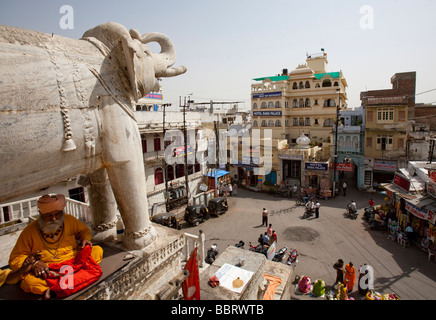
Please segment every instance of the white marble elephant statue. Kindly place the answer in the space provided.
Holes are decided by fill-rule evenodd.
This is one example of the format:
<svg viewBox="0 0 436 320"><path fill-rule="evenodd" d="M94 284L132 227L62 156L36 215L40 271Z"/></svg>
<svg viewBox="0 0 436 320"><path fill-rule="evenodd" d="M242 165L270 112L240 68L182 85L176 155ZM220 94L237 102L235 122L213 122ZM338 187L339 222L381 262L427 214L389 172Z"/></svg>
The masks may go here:
<svg viewBox="0 0 436 320"><path fill-rule="evenodd" d="M0 27L0 202L40 189L78 175L89 177L89 187L91 210L94 225L101 231L114 228L116 220L116 205L120 211L125 227L124 245L130 249L143 249L156 238L156 232L149 220L144 164L139 131L133 112L137 100L158 88L158 78L176 76L187 71L185 67L171 68L175 61L175 49L169 38L160 33L149 33L141 35L135 30L129 30L117 23L105 23L85 32L81 39L73 39L6 26ZM159 42L161 53L154 53L146 46L150 42Z"/></svg>

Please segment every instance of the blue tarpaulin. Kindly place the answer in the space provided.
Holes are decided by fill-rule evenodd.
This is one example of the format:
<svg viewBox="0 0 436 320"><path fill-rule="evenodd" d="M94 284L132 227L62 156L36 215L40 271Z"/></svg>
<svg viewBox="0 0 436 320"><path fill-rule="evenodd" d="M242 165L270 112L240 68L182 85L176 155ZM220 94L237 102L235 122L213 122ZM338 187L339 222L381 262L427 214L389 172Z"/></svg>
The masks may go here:
<svg viewBox="0 0 436 320"><path fill-rule="evenodd" d="M215 178L215 173L216 171L216 176L217 178L221 177L230 173L230 172L224 170L216 169L218 170L213 170L207 174L206 175L206 176Z"/></svg>

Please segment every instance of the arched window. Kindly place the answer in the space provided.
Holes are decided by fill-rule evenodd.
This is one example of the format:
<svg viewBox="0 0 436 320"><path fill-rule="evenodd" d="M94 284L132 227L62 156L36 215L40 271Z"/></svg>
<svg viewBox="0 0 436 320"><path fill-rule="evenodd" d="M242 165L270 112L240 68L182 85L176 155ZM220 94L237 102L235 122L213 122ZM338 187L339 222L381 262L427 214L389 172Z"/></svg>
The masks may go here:
<svg viewBox="0 0 436 320"><path fill-rule="evenodd" d="M257 103L254 103L253 105L253 109L257 109L258 108Z"/></svg>
<svg viewBox="0 0 436 320"><path fill-rule="evenodd" d="M254 120L253 125L253 127L258 127L258 123L257 120Z"/></svg>
<svg viewBox="0 0 436 320"><path fill-rule="evenodd" d="M303 98L300 98L299 101L299 107L304 107L304 102Z"/></svg>
<svg viewBox="0 0 436 320"><path fill-rule="evenodd" d="M292 89L296 90L294 89L298 89L297 84L298 83L294 82L292 88Z"/></svg>
<svg viewBox="0 0 436 320"><path fill-rule="evenodd" d="M296 107L294 108L298 107L298 100L294 98L292 103L292 107Z"/></svg>
<svg viewBox="0 0 436 320"><path fill-rule="evenodd" d="M158 185L163 183L164 181L163 172L162 168L159 168L155 169L155 185Z"/></svg>
<svg viewBox="0 0 436 320"><path fill-rule="evenodd" d="M268 104L268 108L274 108L274 103L270 101Z"/></svg>
<svg viewBox="0 0 436 320"><path fill-rule="evenodd" d="M305 83L305 88L310 88L310 83L311 82L307 81Z"/></svg>
<svg viewBox="0 0 436 320"><path fill-rule="evenodd" d="M276 101L275 106L275 108L280 108L281 106L281 105L280 101Z"/></svg>
<svg viewBox="0 0 436 320"><path fill-rule="evenodd" d="M350 149L351 147L351 137L349 136L347 136L345 140L345 147L346 149Z"/></svg>
<svg viewBox="0 0 436 320"><path fill-rule="evenodd" d="M311 122L310 117L306 117L305 120L305 126L311 126Z"/></svg>
<svg viewBox="0 0 436 320"><path fill-rule="evenodd" d="M280 127L281 125L281 121L280 120L276 120L275 125L276 127Z"/></svg>
<svg viewBox="0 0 436 320"><path fill-rule="evenodd" d="M328 99L324 101L324 107L335 107L336 105L336 103L334 99Z"/></svg>
<svg viewBox="0 0 436 320"><path fill-rule="evenodd" d="M311 107L311 103L309 98L306 98L305 103L305 107Z"/></svg>
<svg viewBox="0 0 436 320"><path fill-rule="evenodd" d="M263 109L267 108L267 106L266 102L262 102L261 107Z"/></svg>
<svg viewBox="0 0 436 320"><path fill-rule="evenodd" d="M324 123L324 127L333 127L334 123L334 120L330 118L329 118L325 120Z"/></svg>
<svg viewBox="0 0 436 320"><path fill-rule="evenodd" d="M267 124L266 120L262 120L261 125L262 127L266 127L267 125Z"/></svg>
<svg viewBox="0 0 436 320"><path fill-rule="evenodd" d="M299 89L303 89L304 87L303 83L301 80L299 83Z"/></svg>
<svg viewBox="0 0 436 320"><path fill-rule="evenodd" d="M331 81L329 79L325 79L322 83L322 87L331 87L332 85Z"/></svg>
<svg viewBox="0 0 436 320"><path fill-rule="evenodd" d="M358 151L359 149L359 142L357 137L355 135L352 140L352 149L353 147L354 151Z"/></svg>
<svg viewBox="0 0 436 320"><path fill-rule="evenodd" d="M339 86L338 82L336 80L334 83L334 86Z"/></svg>
<svg viewBox="0 0 436 320"><path fill-rule="evenodd" d="M196 163L195 166L195 172L199 172L201 170L201 166L200 163Z"/></svg>
<svg viewBox="0 0 436 320"><path fill-rule="evenodd" d="M274 125L274 120L269 120L268 125L268 127L273 127Z"/></svg>
<svg viewBox="0 0 436 320"><path fill-rule="evenodd" d="M341 135L338 139L338 147L341 149L343 149L344 145L344 137L342 136Z"/></svg>

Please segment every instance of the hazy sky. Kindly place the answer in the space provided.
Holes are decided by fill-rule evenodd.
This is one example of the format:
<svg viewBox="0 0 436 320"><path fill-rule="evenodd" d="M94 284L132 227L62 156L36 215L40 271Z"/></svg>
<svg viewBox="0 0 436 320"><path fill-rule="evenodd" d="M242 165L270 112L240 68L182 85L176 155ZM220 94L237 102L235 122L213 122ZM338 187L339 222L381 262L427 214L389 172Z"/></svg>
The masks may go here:
<svg viewBox="0 0 436 320"><path fill-rule="evenodd" d="M347 90L349 108L360 106L360 91L391 88L390 78L397 72L417 71L417 102L436 103L436 90L423 94L418 94L436 88L436 18L436 0L365 0L296 1L290 0L142 0L107 1L61 0L0 0L0 23L79 39L85 31L101 23L112 21L137 30L141 33L156 31L166 34L172 39L177 51L177 61L175 66L184 65L189 69L186 74L173 78L166 78L162 82L165 99L177 107L179 98L194 93L191 97L197 102L213 100L244 101L247 109L250 105L250 87L253 78L274 75L286 68L290 71L306 61L306 53L318 53L322 47L328 55L328 71L343 71L349 86ZM62 29L60 22L65 13L59 13L62 5L70 5L73 9L73 29ZM151 46L156 52L159 46Z"/></svg>

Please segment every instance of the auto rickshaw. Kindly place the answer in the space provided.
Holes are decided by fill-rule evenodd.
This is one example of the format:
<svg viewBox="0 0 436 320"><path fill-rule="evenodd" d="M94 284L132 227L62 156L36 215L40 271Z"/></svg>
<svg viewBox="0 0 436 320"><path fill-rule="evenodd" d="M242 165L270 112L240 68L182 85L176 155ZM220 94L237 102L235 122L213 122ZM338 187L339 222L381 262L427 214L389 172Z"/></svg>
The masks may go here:
<svg viewBox="0 0 436 320"><path fill-rule="evenodd" d="M228 206L227 199L223 197L218 197L211 199L208 203L208 207L209 213L213 215L218 216L224 213L228 210Z"/></svg>
<svg viewBox="0 0 436 320"><path fill-rule="evenodd" d="M151 221L159 224L180 230L181 228L181 223L179 222L175 213L171 213L166 212L162 213L156 214L151 217Z"/></svg>
<svg viewBox="0 0 436 320"><path fill-rule="evenodd" d="M209 219L210 216L207 207L204 205L191 205L193 206L189 206L185 209L185 213L184 217L185 221L191 224L196 226L200 223L204 221Z"/></svg>

